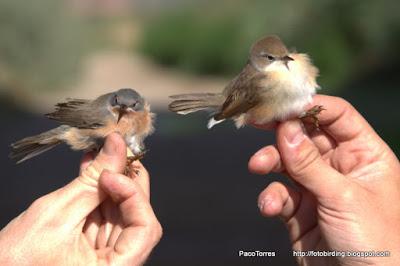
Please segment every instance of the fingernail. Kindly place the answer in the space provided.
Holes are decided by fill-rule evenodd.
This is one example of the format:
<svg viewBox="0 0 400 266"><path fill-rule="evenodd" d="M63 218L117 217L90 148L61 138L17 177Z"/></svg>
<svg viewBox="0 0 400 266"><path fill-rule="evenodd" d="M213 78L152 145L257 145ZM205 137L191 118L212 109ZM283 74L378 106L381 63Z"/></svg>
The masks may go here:
<svg viewBox="0 0 400 266"><path fill-rule="evenodd" d="M292 120L294 121L288 121L286 125L286 135L285 137L288 143L293 146L297 146L298 145L305 139L306 135L301 122L297 120Z"/></svg>
<svg viewBox="0 0 400 266"><path fill-rule="evenodd" d="M267 163L269 160L270 159L268 155L264 153L265 154L261 154L257 156L258 163L261 164Z"/></svg>
<svg viewBox="0 0 400 266"><path fill-rule="evenodd" d="M266 150L264 149L263 149L259 151L254 154L254 157L256 157L258 161L264 163L268 161L269 160L269 156Z"/></svg>
<svg viewBox="0 0 400 266"><path fill-rule="evenodd" d="M259 156L265 155L266 154L266 150L267 149L263 148L261 149L254 154L254 155L258 157Z"/></svg>
<svg viewBox="0 0 400 266"><path fill-rule="evenodd" d="M272 203L273 199L271 196L266 196L265 198L258 203L258 208L259 206L260 211L263 211L264 208Z"/></svg>

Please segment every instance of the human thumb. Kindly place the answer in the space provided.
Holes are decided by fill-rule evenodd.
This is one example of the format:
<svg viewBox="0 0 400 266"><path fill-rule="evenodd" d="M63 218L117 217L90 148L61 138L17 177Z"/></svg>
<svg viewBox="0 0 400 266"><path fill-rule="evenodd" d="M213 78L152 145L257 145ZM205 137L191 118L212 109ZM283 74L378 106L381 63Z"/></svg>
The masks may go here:
<svg viewBox="0 0 400 266"><path fill-rule="evenodd" d="M324 161L318 149L306 133L303 125L300 120L290 120L280 124L277 129L277 143L281 158L286 170L290 177L313 193L316 196L327 196L328 194L337 192L341 187L343 183L342 182L345 177L338 172Z"/></svg>
<svg viewBox="0 0 400 266"><path fill-rule="evenodd" d="M121 136L117 133L111 133L105 140L104 144L102 148L93 161L84 169L82 169L79 177L85 183L89 185L93 185L97 187L99 177L103 170L106 169L112 172L118 173L122 173L125 168L126 164L126 145L124 141Z"/></svg>
<svg viewBox="0 0 400 266"><path fill-rule="evenodd" d="M111 172L118 173L122 173L125 168L126 162L126 144L120 135L116 133L111 133L106 139L102 148L93 161L90 162L86 168L81 169L80 175L67 185L48 195L50 196L52 202L51 206L59 216L62 215L64 222L68 223L72 225L77 224L83 225L81 222L104 200L105 194L100 188L99 183L99 179L102 172L106 169Z"/></svg>

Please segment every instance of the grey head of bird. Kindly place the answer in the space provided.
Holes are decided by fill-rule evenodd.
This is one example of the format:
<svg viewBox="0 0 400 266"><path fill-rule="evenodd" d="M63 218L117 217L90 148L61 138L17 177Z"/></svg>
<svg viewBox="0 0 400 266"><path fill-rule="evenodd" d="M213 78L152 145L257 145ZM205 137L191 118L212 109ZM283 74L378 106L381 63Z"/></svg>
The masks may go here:
<svg viewBox="0 0 400 266"><path fill-rule="evenodd" d="M135 112L139 112L144 110L145 105L145 101L143 97L139 93L132 89L128 88L124 88L119 90L108 95L108 103L110 104L112 111L118 113L118 122L122 117L122 116L128 113Z"/></svg>

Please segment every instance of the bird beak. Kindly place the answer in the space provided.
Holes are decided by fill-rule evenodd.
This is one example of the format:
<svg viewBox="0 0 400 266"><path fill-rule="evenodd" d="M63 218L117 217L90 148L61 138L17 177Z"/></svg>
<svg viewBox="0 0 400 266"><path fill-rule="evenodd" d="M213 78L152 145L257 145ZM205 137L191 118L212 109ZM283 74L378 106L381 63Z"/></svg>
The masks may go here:
<svg viewBox="0 0 400 266"><path fill-rule="evenodd" d="M119 113L117 122L117 124L125 113L126 115L127 106L125 105L120 105Z"/></svg>
<svg viewBox="0 0 400 266"><path fill-rule="evenodd" d="M294 59L293 58L289 56L285 56L284 58L283 56L283 60L288 61L294 61Z"/></svg>
<svg viewBox="0 0 400 266"><path fill-rule="evenodd" d="M283 61L287 69L289 70L288 62L290 61L294 61L294 59L293 58L289 56L286 56L282 58Z"/></svg>

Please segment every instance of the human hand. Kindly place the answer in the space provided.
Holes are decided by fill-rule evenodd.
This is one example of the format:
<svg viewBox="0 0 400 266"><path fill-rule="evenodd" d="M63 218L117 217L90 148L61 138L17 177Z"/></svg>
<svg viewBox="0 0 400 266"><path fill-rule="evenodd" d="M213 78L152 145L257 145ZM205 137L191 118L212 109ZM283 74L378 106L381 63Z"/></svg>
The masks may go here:
<svg viewBox="0 0 400 266"><path fill-rule="evenodd" d="M146 170L140 162L135 162L133 166L139 170L138 175L128 177L121 174L125 169L126 159L126 146L120 135L114 133L107 137L103 148L95 158L91 154L86 154L81 165L80 175L69 184L53 192L38 199L25 211L9 223L5 228L0 231L0 265L130 265L142 265L161 237L162 229L151 207L149 197L149 176Z"/></svg>
<svg viewBox="0 0 400 266"><path fill-rule="evenodd" d="M287 121L278 125L276 134L277 144L264 147L252 156L249 162L249 170L262 175L272 172L285 173L298 185L296 189L278 182L271 183L259 196L258 203L261 213L266 216L279 216L285 223L289 231L293 250L298 251L314 250L319 251L327 250L344 251L390 251L390 257L296 257L300 265L366 265L400 265L400 204L396 204L400 199L400 164L393 152L356 110L348 103L340 98L316 95L312 105L322 105L326 110L319 115L321 130L314 130L311 124L305 126L298 120Z"/></svg>

